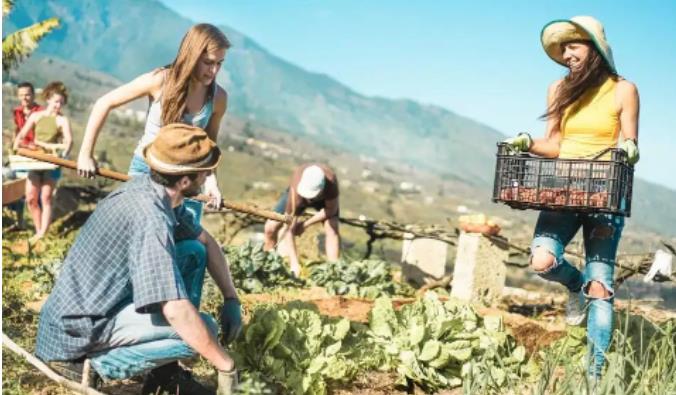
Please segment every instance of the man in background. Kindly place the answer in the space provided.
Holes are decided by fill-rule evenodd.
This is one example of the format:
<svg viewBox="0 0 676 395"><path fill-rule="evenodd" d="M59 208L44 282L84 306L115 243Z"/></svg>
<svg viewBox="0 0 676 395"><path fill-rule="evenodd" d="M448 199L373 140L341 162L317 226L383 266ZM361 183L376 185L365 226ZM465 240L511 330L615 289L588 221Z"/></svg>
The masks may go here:
<svg viewBox="0 0 676 395"><path fill-rule="evenodd" d="M322 223L325 231L325 244L327 259L335 262L339 257L340 238L339 231L339 193L337 177L332 169L322 164L303 164L295 169L292 175L289 186L280 198L274 210L279 213L299 216L303 214L306 208L311 207L318 211L305 221L298 219L294 221L284 236L285 249L288 253L290 262L290 269L296 276L300 275L301 268L295 243L295 237L301 235L309 227L317 223ZM278 233L282 226L281 222L269 220L265 223L265 250L270 250L274 248L277 242Z"/></svg>
<svg viewBox="0 0 676 395"><path fill-rule="evenodd" d="M42 110L42 107L35 102L35 94L33 85L29 82L20 82L17 87L17 97L19 100L19 105L13 109L13 118L15 126L12 142L25 124L29 116L36 111ZM25 229L24 211L25 205L25 197L9 205L9 208L16 213L17 218L17 222L10 230L16 229L20 230ZM20 143L20 147L30 148L34 148L34 129L31 129L24 139ZM14 171L10 178L16 179L19 178L27 178L28 171Z"/></svg>

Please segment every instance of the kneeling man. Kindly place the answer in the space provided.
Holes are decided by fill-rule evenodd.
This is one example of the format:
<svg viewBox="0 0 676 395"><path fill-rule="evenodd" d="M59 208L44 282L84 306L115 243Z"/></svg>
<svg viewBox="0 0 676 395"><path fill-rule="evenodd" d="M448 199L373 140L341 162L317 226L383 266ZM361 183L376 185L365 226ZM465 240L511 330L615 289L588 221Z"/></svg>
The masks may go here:
<svg viewBox="0 0 676 395"><path fill-rule="evenodd" d="M218 326L212 317L198 312L206 268L226 299L221 321L226 337L235 337L241 323L239 303L226 261L216 241L197 223L182 203L185 197L195 196L211 171L216 168L220 159L220 150L202 129L180 124L170 124L161 129L155 141L144 149L144 157L151 169L151 175L136 176L103 199L83 227L68 253L55 286L40 314L36 354L56 371L70 379L81 381L84 361L88 358L94 371L86 379L90 385L98 379L123 379L150 371L145 380L143 393L215 394L200 384L176 362L200 354L220 372L219 382L235 386L236 376L234 362L217 341Z"/></svg>

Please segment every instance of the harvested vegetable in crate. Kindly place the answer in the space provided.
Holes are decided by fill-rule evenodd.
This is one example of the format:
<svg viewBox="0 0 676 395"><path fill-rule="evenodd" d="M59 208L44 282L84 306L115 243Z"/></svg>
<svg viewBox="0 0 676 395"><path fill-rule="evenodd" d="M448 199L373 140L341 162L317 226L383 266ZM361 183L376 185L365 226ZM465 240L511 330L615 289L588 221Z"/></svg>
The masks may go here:
<svg viewBox="0 0 676 395"><path fill-rule="evenodd" d="M610 149L602 152L593 159L557 159L543 158L524 153L515 153L507 144L501 143L498 148L493 195L493 202L501 202L518 209L555 210L563 210L583 212L595 212L617 214L629 217L631 213L631 202L633 178L633 167L627 163L626 153L618 149ZM596 159L609 151L611 152L610 160Z"/></svg>

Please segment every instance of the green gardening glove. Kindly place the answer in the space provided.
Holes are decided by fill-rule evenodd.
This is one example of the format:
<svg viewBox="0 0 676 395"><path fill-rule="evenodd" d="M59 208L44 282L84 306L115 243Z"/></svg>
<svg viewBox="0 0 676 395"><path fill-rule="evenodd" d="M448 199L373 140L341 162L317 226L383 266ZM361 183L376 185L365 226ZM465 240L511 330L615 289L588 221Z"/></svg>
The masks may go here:
<svg viewBox="0 0 676 395"><path fill-rule="evenodd" d="M627 155L627 160L630 165L634 165L639 161L640 157L639 150L635 139L626 139L620 143L619 148L625 151Z"/></svg>
<svg viewBox="0 0 676 395"><path fill-rule="evenodd" d="M240 332L242 327L241 305L239 300L235 298L225 299L220 314L220 322L222 333L222 337L226 345L231 343L236 339Z"/></svg>
<svg viewBox="0 0 676 395"><path fill-rule="evenodd" d="M509 145L515 150L519 152L528 152L531 147L533 143L531 136L527 133L522 132L516 136L507 139L503 142Z"/></svg>

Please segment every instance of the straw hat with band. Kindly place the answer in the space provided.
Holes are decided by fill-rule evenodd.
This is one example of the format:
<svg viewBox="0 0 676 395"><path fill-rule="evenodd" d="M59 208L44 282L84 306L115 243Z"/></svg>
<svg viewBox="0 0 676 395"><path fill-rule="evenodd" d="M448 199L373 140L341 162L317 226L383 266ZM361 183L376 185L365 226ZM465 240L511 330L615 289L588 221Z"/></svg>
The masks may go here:
<svg viewBox="0 0 676 395"><path fill-rule="evenodd" d="M566 20L555 20L545 25L541 32L541 41L544 49L550 58L562 65L566 66L563 57L563 51L561 44L571 41L580 40L591 41L614 73L618 73L617 72L614 62L611 48L606 38L603 26L599 21L590 16L576 16Z"/></svg>
<svg viewBox="0 0 676 395"><path fill-rule="evenodd" d="M173 123L162 127L154 141L143 149L143 156L146 162L151 169L163 174L174 175L181 175L211 170L217 167L221 157L221 151L209 137L203 129L180 123Z"/></svg>

